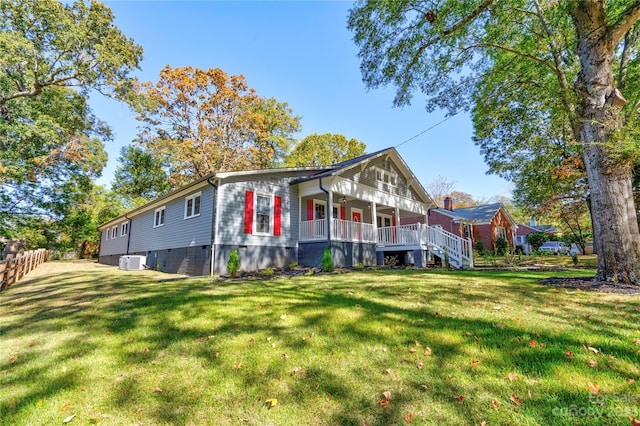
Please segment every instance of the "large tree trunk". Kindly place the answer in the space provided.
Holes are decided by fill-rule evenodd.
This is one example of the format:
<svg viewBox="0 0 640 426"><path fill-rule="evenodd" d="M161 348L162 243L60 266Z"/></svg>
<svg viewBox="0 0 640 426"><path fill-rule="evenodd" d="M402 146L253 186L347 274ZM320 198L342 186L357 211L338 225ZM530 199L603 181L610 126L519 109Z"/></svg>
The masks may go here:
<svg viewBox="0 0 640 426"><path fill-rule="evenodd" d="M576 112L578 125L578 138L583 143L585 165L589 182L595 243L598 249L598 266L597 279L609 281L640 284L640 236L633 199L632 184L633 159L622 156L615 140L616 132L623 126L621 112L626 101L615 85L613 66L615 42L608 34L606 17L600 2L585 1L573 12L578 36L578 54L582 67L575 84L579 98L579 107Z"/></svg>

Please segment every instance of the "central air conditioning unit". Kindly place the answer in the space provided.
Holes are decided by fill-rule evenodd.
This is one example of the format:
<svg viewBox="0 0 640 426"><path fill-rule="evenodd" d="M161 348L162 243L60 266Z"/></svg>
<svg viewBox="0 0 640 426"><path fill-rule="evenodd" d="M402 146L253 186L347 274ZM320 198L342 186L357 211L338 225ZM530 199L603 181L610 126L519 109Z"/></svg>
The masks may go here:
<svg viewBox="0 0 640 426"><path fill-rule="evenodd" d="M141 270L145 269L146 256L142 255L126 255L119 258L119 269L124 270Z"/></svg>

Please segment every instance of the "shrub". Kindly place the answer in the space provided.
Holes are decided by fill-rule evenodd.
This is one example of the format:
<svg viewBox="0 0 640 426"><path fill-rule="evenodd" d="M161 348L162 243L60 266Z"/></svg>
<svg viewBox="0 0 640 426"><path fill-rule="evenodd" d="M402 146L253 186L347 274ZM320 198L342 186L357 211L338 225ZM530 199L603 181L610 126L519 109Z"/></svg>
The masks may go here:
<svg viewBox="0 0 640 426"><path fill-rule="evenodd" d="M506 254L507 250L509 247L508 241L506 239L502 238L498 238L496 241L496 254L500 256L504 256Z"/></svg>
<svg viewBox="0 0 640 426"><path fill-rule="evenodd" d="M574 254L571 255L572 260L574 267L578 265L579 261L578 255L574 253Z"/></svg>
<svg viewBox="0 0 640 426"><path fill-rule="evenodd" d="M476 240L473 244L473 249L476 253L481 255L482 254L484 250L484 246L481 240Z"/></svg>
<svg viewBox="0 0 640 426"><path fill-rule="evenodd" d="M261 271L262 275L266 276L270 276L274 275L275 272L274 269L270 268L266 268Z"/></svg>
<svg viewBox="0 0 640 426"><path fill-rule="evenodd" d="M333 269L333 262L332 260L330 251L328 247L325 247L322 259L322 271L327 272L331 272Z"/></svg>
<svg viewBox="0 0 640 426"><path fill-rule="evenodd" d="M240 266L240 263L237 249L233 249L230 254L229 259L227 265L227 270L229 274L233 277L236 277L238 271Z"/></svg>
<svg viewBox="0 0 640 426"><path fill-rule="evenodd" d="M364 270L365 267L363 263L358 263L355 267L355 269L360 271Z"/></svg>
<svg viewBox="0 0 640 426"><path fill-rule="evenodd" d="M297 262L293 262L289 264L288 267L289 270L295 270L297 268L298 264Z"/></svg>

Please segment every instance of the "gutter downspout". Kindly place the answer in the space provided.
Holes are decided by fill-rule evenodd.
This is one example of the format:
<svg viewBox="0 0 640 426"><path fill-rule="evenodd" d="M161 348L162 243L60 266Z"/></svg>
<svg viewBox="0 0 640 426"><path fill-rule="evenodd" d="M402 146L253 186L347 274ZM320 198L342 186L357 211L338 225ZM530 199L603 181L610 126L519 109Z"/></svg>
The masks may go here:
<svg viewBox="0 0 640 426"><path fill-rule="evenodd" d="M331 247L331 226L332 204L330 198L330 194L328 190L323 187L322 180L322 176L319 179L319 187L326 195L326 203L327 209L326 213L327 229L327 245L330 250Z"/></svg>
<svg viewBox="0 0 640 426"><path fill-rule="evenodd" d="M217 228L217 217L218 213L216 208L217 204L218 192L218 184L212 182L211 179L215 177L215 175L207 178L207 183L214 188L213 201L212 227L211 230L211 248L210 271L210 276L214 276L215 258L215 240Z"/></svg>
<svg viewBox="0 0 640 426"><path fill-rule="evenodd" d="M128 222L129 223L128 228L127 242L126 255L129 255L130 245L131 236L132 222L131 218L128 217L128 214L124 214L125 218Z"/></svg>

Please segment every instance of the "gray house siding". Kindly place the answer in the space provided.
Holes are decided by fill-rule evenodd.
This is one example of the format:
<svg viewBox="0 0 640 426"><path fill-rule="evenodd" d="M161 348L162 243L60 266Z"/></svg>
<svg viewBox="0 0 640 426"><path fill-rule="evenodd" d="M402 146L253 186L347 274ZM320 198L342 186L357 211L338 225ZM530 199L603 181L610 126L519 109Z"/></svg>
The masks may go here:
<svg viewBox="0 0 640 426"><path fill-rule="evenodd" d="M214 190L213 186L208 185L199 189L191 191L163 205L165 209L165 221L163 226L154 227L154 218L156 209L152 209L137 216L132 220L130 252L142 253L162 249L172 249L210 245L212 224ZM199 216L185 219L185 198L201 191L201 210Z"/></svg>
<svg viewBox="0 0 640 426"><path fill-rule="evenodd" d="M281 174L274 174L268 177L258 176L254 178L243 176L226 179L219 187L218 215L217 234L215 238L215 259L214 274L222 275L227 273L226 266L232 249L237 249L240 261L240 271L260 270L269 267L285 267L297 260L299 202L296 188L290 185L291 177ZM262 195L281 197L281 236L273 236L273 227L269 235L264 235L254 232L250 234L244 233L244 223L245 201L247 191ZM271 220L273 226L273 214Z"/></svg>
<svg viewBox="0 0 640 426"><path fill-rule="evenodd" d="M111 265L118 265L119 258L122 254L126 254L128 241L129 241L129 235L122 235L122 224L128 222L129 222L129 229L132 223L127 220L123 220L105 230L101 234L100 247L99 262ZM117 237L112 237L112 231L113 227L116 227L117 231ZM110 239L107 239L107 234L111 235Z"/></svg>

